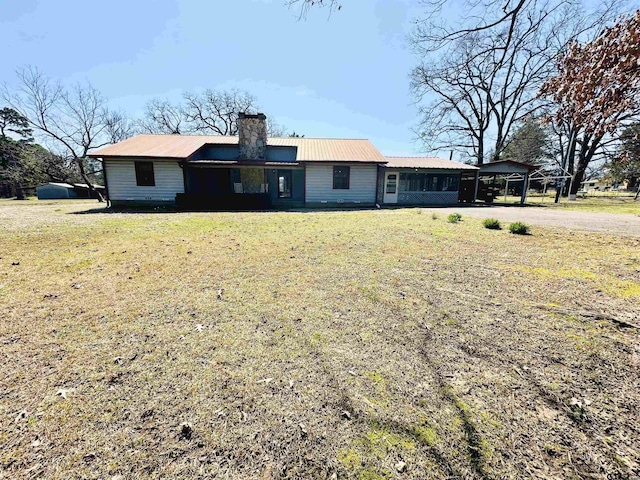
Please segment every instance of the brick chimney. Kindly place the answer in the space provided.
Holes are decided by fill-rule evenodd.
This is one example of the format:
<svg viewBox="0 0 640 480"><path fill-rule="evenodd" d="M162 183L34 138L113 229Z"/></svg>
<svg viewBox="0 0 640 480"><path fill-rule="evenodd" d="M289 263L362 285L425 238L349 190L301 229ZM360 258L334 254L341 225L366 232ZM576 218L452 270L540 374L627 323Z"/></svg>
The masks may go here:
<svg viewBox="0 0 640 480"><path fill-rule="evenodd" d="M267 135L266 116L262 113L254 114L248 114L244 112L240 112L238 116L239 150L239 158L246 160L264 160L266 157Z"/></svg>

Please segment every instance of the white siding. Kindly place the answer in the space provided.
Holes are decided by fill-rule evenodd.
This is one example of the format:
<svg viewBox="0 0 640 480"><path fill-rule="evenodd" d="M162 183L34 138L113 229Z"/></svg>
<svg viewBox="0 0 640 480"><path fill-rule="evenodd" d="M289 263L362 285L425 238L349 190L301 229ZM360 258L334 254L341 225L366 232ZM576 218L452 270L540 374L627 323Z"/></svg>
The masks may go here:
<svg viewBox="0 0 640 480"><path fill-rule="evenodd" d="M319 203L323 202L334 203L351 203L355 202L372 204L375 203L375 198L377 178L377 164L356 165L350 164L350 189L333 189L333 166L342 164L316 164L308 163L306 166L306 202L313 203Z"/></svg>
<svg viewBox="0 0 640 480"><path fill-rule="evenodd" d="M184 186L183 171L175 160L153 160L155 182L155 186L137 186L134 162L133 160L119 160L106 159L105 164L109 196L110 200L121 201L175 201L176 193L184 193Z"/></svg>

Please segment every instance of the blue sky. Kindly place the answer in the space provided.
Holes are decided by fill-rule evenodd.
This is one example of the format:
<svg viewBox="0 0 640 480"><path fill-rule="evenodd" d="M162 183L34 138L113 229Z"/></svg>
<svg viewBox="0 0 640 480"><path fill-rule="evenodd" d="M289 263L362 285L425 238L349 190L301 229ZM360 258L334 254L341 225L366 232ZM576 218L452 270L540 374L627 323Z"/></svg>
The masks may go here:
<svg viewBox="0 0 640 480"><path fill-rule="evenodd" d="M416 121L416 109L411 103L408 74L416 61L404 44L413 18L420 13L415 0L350 0L342 11L329 16L327 11L316 10L303 21L297 21L297 11L284 6L285 0L224 0L194 1L180 0L91 2L75 0L0 0L0 30L5 44L0 69L0 81L13 82L15 69L25 65L34 65L48 75L67 83L88 80L110 100L112 106L123 109L133 116L140 115L145 103L154 96L179 101L182 92L207 88L222 89L238 88L249 91L257 97L263 111L290 130L313 137L369 138L386 155L421 154L411 130Z"/></svg>

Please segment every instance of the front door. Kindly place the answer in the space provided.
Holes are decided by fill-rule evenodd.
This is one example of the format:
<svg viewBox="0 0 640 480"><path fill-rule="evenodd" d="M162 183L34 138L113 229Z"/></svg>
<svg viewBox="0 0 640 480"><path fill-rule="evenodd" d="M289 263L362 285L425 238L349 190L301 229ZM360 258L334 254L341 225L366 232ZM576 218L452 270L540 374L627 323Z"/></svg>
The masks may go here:
<svg viewBox="0 0 640 480"><path fill-rule="evenodd" d="M398 172L385 172L385 181L383 201L386 204L393 204L397 203L398 199Z"/></svg>
<svg viewBox="0 0 640 480"><path fill-rule="evenodd" d="M291 198L292 194L292 170L277 170L278 184L278 198Z"/></svg>

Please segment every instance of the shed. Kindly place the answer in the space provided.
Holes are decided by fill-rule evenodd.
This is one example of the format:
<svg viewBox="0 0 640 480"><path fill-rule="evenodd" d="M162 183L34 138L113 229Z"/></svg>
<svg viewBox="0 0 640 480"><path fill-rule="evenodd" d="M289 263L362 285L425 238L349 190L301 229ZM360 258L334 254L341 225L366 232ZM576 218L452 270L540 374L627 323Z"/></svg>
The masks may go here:
<svg viewBox="0 0 640 480"><path fill-rule="evenodd" d="M54 182L49 182L49 183L36 187L36 193L39 200L54 199L61 199L92 198L91 192L87 184L74 184ZM104 196L105 190L104 186L95 184L92 186Z"/></svg>
<svg viewBox="0 0 640 480"><path fill-rule="evenodd" d="M54 199L59 199L78 198L73 185L66 183L59 183L52 182L36 187L36 193L39 200Z"/></svg>

